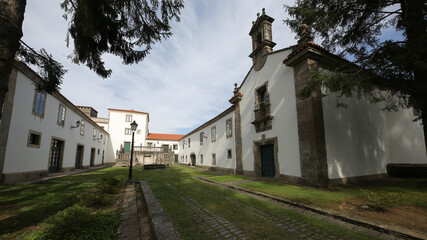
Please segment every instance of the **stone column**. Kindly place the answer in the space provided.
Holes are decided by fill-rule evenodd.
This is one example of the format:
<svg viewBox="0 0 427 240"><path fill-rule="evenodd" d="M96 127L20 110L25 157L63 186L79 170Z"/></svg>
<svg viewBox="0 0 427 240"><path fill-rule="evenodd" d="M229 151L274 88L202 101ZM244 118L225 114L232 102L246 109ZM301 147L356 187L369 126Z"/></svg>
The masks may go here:
<svg viewBox="0 0 427 240"><path fill-rule="evenodd" d="M237 83L235 83L234 95L229 101L230 103L234 105L234 116L235 120L234 124L235 132L235 137L236 161L236 174L243 175L243 171L242 152L242 146L241 125L240 103L240 102L242 98L243 94L240 93L237 87Z"/></svg>
<svg viewBox="0 0 427 240"><path fill-rule="evenodd" d="M306 100L302 100L297 97L296 99L297 111L298 129L300 152L301 175L304 184L320 187L328 186L328 175L325 138L323 112L321 93L319 88L317 91L313 92L310 98ZM302 90L311 79L310 74L310 70L317 68L317 63L309 58L305 58L294 65L294 70L295 90L297 95Z"/></svg>

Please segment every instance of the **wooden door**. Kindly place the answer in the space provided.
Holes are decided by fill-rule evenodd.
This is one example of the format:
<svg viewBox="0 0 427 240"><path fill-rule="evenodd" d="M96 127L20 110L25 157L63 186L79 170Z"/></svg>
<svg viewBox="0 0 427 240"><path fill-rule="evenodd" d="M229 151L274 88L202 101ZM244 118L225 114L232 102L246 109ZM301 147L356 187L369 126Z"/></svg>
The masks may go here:
<svg viewBox="0 0 427 240"><path fill-rule="evenodd" d="M59 172L61 168L60 163L62 153L63 141L52 139L52 141L50 155L48 170L50 172Z"/></svg>
<svg viewBox="0 0 427 240"><path fill-rule="evenodd" d="M129 153L130 151L130 142L124 142L124 151L125 153Z"/></svg>
<svg viewBox="0 0 427 240"><path fill-rule="evenodd" d="M91 151L90 163L90 167L94 167L95 166L94 161L95 163L95 153L96 149L94 148L92 148Z"/></svg>
<svg viewBox="0 0 427 240"><path fill-rule="evenodd" d="M273 144L269 144L267 145L262 145L260 146L261 152L261 176L264 177L268 177L273 178L275 177L275 173L274 154L274 146Z"/></svg>
<svg viewBox="0 0 427 240"><path fill-rule="evenodd" d="M80 145L77 145L76 155L75 168L75 169L79 169L82 168L83 164L83 151L84 147Z"/></svg>

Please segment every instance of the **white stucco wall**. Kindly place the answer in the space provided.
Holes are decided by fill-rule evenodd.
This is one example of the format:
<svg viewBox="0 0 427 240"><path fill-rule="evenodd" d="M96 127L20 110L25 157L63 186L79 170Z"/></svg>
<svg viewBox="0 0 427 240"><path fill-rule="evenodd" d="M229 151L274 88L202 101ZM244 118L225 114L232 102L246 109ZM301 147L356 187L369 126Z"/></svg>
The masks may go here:
<svg viewBox="0 0 427 240"><path fill-rule="evenodd" d="M114 161L113 157L108 155L106 149L108 138L106 132L103 132L99 126L93 125L86 120L84 137L80 135L80 128L71 128L77 121L81 121L84 115L79 111L74 111L64 104L66 108L66 114L64 126L57 125L57 121L60 101L52 95L47 94L45 106L44 117L42 118L35 116L32 112L35 90L34 82L18 70L15 94L6 150L4 167L3 172L7 173L22 172L40 170L47 170L52 139L55 138L64 141L62 168L75 166L77 144L84 145L84 149L83 166L89 166L90 162L90 154L91 148L96 148L95 160L95 164L101 164L102 160L102 151L105 151L105 155L104 162ZM27 147L28 138L30 130L41 132L41 141L40 148ZM97 139L100 132L103 136L103 141L93 140L93 128L97 129ZM98 156L98 149L101 151ZM104 145L104 139L107 140Z"/></svg>
<svg viewBox="0 0 427 240"><path fill-rule="evenodd" d="M410 110L404 110L397 112L389 112L381 111L381 104L370 104L364 99L351 98L346 100L348 108L336 108L336 97L332 94L323 99L323 107L328 168L328 174L330 179L369 175L386 173L386 165L389 163L427 163L426 152L424 144L422 128L419 123L415 123L410 120L415 118Z"/></svg>
<svg viewBox="0 0 427 240"><path fill-rule="evenodd" d="M416 118L413 114L413 109L403 109L398 112L386 112L387 127L388 131L389 149L390 152L389 163L418 163L427 164L427 158L422 126L420 122L412 122Z"/></svg>
<svg viewBox="0 0 427 240"><path fill-rule="evenodd" d="M262 135L265 134L265 138L270 138L277 137L279 150L278 155L280 174L295 176L301 176L299 149L298 132L294 78L294 73L292 68L286 66L281 62L292 52L289 50L285 50L268 55L266 62L263 68L258 71L251 70L241 87L240 91L243 95L242 101L240 102L241 114L243 161L243 171L254 171L254 163L253 140L262 140ZM261 86L268 81L268 91L270 95L270 112L273 117L272 124L272 129L258 133L256 133L255 127L251 123L255 118L254 107L255 109L255 89Z"/></svg>
<svg viewBox="0 0 427 240"><path fill-rule="evenodd" d="M142 143L142 147L146 145L146 140L148 125L148 114L132 112L124 110L124 111L113 110L109 109L109 132L111 139L114 154L118 150L119 150L121 145L124 146L124 142L132 142L132 135L125 135L125 129L130 127L131 122L126 122L126 115L132 115L133 117L132 121L135 121L138 125L137 130L134 137L134 145L139 147ZM138 130L142 130L139 133Z"/></svg>
<svg viewBox="0 0 427 240"><path fill-rule="evenodd" d="M179 163L191 163L191 154L195 154L196 158L196 165L208 166L233 169L235 168L235 142L234 138L235 134L234 129L234 112L230 112L214 122L191 134L185 137L180 140L180 146ZM226 120L232 118L232 137L228 138L226 136ZM215 126L216 128L216 141L211 143L211 128ZM207 138L203 138L203 145L200 145L200 132L204 132ZM216 164L212 166L212 154L216 153ZM232 152L232 157L227 159L227 152L230 148ZM191 139L190 147L188 147L188 139ZM200 162L202 153L203 155L203 163ZM184 139L185 141L185 146L183 147ZM182 160L181 156L185 157Z"/></svg>

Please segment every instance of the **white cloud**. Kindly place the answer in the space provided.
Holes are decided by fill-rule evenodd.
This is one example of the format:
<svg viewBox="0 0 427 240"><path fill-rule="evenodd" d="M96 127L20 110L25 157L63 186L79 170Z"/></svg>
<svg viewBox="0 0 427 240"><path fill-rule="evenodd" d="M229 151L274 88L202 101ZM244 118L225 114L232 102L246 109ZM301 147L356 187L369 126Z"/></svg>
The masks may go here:
<svg viewBox="0 0 427 240"><path fill-rule="evenodd" d="M251 40L248 34L255 16L264 6L267 14L276 19L273 25L273 39L277 44L275 50L295 44L294 35L283 22L286 17L283 7L284 2L275 0L261 1L254 0L234 1L227 0L207 1L187 0L181 15L181 22L173 24L173 37L154 45L150 55L141 63L128 66L122 65L122 61L114 56L104 55L106 66L113 69L112 76L104 80L84 66L72 64L67 57L72 51L72 47L66 48L65 42L67 23L62 17L63 11L59 6L59 1L53 4L51 0L40 0L36 1L28 1L24 23L24 41L36 49L45 48L69 70L65 77L61 92L76 105L93 106L101 117L107 117L107 107L139 110L150 113L150 132L179 133L184 134L223 111L231 105L227 101L232 95L235 82L241 83L249 70L252 62L248 56L251 51Z"/></svg>

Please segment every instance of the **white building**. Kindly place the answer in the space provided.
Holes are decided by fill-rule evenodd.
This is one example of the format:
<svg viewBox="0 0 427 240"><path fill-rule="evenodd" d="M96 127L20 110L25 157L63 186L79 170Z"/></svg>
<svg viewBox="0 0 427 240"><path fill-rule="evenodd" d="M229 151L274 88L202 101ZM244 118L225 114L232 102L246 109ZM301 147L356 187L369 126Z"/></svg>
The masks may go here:
<svg viewBox="0 0 427 240"><path fill-rule="evenodd" d="M44 176L51 172L60 172L71 171L77 168L86 168L115 162L113 151L108 151L111 136L62 95L57 92L49 94L38 91L36 87L43 80L25 64L15 61L10 77L9 90L5 100L3 114L0 125L0 163L1 183L29 180Z"/></svg>
<svg viewBox="0 0 427 240"><path fill-rule="evenodd" d="M153 133L149 133L146 139L146 144L147 148L154 148L158 147L162 148L163 152L171 152L171 150L174 154L174 162L178 164L179 150L180 152L179 140L185 135L171 134Z"/></svg>
<svg viewBox="0 0 427 240"><path fill-rule="evenodd" d="M130 152L132 139L132 133L130 124L134 121L138 124L138 126L134 136L134 146L146 146L146 139L148 132L149 114L145 112L130 110L117 109L109 108L109 114L108 131L112 137L111 138L112 145L114 153L122 152L126 153Z"/></svg>
<svg viewBox="0 0 427 240"><path fill-rule="evenodd" d="M254 64L239 87L235 86L234 95L230 100L231 107L211 120L184 136L180 141L181 148L179 162L185 164L192 163L196 166L252 176L268 177L315 186L322 186L335 183L380 178L387 174L386 166L390 163L427 163L425 143L422 125L418 122L413 122L414 117L412 109L405 109L398 112L384 112L381 104L371 104L363 99L352 98L347 100L348 108L337 108L334 95L323 98L318 94L314 94L306 101L301 100L295 96L311 79L310 72L319 68L328 69L330 62L344 62L343 60L311 42L308 35L303 35L296 46L273 51L271 23L275 20L263 13L253 25L249 34L252 38L253 51L250 55Z"/></svg>

